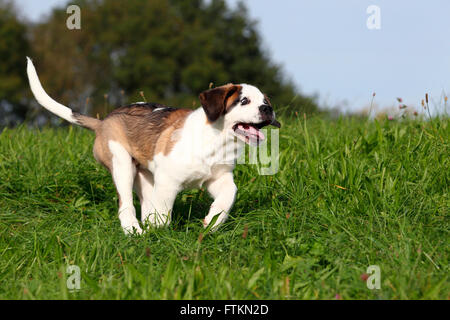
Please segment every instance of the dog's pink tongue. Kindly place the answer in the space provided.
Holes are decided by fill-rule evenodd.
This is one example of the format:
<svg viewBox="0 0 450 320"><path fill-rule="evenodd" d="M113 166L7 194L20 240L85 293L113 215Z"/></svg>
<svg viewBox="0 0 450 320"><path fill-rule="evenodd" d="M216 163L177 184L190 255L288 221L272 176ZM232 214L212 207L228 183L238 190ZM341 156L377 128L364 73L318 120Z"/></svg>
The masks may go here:
<svg viewBox="0 0 450 320"><path fill-rule="evenodd" d="M237 128L244 132L246 136L259 139L260 140L264 140L265 138L264 134L259 130L252 126L248 125L244 125L240 124Z"/></svg>

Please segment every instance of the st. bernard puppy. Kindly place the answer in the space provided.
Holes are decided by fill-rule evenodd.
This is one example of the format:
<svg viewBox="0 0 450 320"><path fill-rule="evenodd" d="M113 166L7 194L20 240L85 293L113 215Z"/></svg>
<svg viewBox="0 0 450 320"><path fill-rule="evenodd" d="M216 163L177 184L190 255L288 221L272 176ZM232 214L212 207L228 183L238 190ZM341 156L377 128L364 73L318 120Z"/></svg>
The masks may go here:
<svg viewBox="0 0 450 320"><path fill-rule="evenodd" d="M202 107L195 110L174 108L154 103L137 103L116 109L104 119L100 120L73 112L70 108L60 104L47 95L41 84L31 59L27 58L27 72L32 92L39 103L46 109L69 122L93 130L96 135L93 151L95 159L110 171L117 190L119 201L118 216L125 233L142 233L133 204L133 187L139 197L141 205L141 218L143 225L162 226L169 224L171 220L171 211L177 194L185 188L205 186L214 200L203 222L206 228L216 215L218 217L210 228L214 230L225 221L235 200L237 189L233 179L233 170L240 151L248 144L257 145L266 138L260 129L269 125L280 127L268 98L256 87L246 84L229 84L202 92L199 97Z"/></svg>

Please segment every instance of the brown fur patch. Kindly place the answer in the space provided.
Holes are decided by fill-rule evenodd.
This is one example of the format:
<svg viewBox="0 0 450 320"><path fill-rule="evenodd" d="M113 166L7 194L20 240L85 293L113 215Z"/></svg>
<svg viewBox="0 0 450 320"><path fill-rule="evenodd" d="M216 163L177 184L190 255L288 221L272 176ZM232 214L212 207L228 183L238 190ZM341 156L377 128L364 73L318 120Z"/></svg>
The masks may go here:
<svg viewBox="0 0 450 320"><path fill-rule="evenodd" d="M267 102L269 106L272 106L271 102L267 95L265 94L264 93L264 97Z"/></svg>
<svg viewBox="0 0 450 320"><path fill-rule="evenodd" d="M168 155L177 141L181 138L175 132L183 127L187 115L191 113L191 110L185 109L178 109L170 114L165 122L169 125L160 135L156 144L155 149L155 155L161 152L165 155Z"/></svg>
<svg viewBox="0 0 450 320"><path fill-rule="evenodd" d="M227 96L225 112L228 112L231 108L232 107L238 103L241 95L242 86L238 85L236 86L237 90L232 93L228 98Z"/></svg>
<svg viewBox="0 0 450 320"><path fill-rule="evenodd" d="M172 132L183 127L186 117L193 111L188 109L178 109L156 104L137 104L116 109L105 118L97 130L97 137L94 146L94 154L97 160L111 170L111 154L109 150L108 141L113 140L119 142L130 154L139 165L146 167L156 154L161 152L167 155L171 150L176 141L172 136ZM159 110L156 108L164 108Z"/></svg>
<svg viewBox="0 0 450 320"><path fill-rule="evenodd" d="M73 116L77 121L78 124L83 127L94 131L98 129L101 125L101 121L95 118L79 114L80 113L73 112Z"/></svg>
<svg viewBox="0 0 450 320"><path fill-rule="evenodd" d="M212 89L202 92L199 96L202 106L207 116L209 123L215 122L221 115L225 114L234 103L236 103L236 99L239 98L242 87L240 85L228 84L223 86Z"/></svg>

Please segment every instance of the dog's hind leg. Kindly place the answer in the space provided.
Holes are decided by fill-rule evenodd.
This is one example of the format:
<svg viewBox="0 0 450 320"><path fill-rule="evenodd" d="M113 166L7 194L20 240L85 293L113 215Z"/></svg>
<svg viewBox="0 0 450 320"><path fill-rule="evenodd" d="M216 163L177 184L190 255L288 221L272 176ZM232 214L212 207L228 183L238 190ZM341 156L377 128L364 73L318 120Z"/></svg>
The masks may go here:
<svg viewBox="0 0 450 320"><path fill-rule="evenodd" d="M144 217L154 210L154 209L150 201L151 196L153 192L154 187L154 183L153 174L147 170L142 169L138 169L134 183L134 187L138 196L140 200L141 206L141 217Z"/></svg>
<svg viewBox="0 0 450 320"><path fill-rule="evenodd" d="M136 217L136 212L133 203L133 186L136 173L136 167L130 155L122 145L116 141L110 140L108 144L112 157L111 173L119 196L119 217L123 230L128 234L135 232L139 234L143 232Z"/></svg>

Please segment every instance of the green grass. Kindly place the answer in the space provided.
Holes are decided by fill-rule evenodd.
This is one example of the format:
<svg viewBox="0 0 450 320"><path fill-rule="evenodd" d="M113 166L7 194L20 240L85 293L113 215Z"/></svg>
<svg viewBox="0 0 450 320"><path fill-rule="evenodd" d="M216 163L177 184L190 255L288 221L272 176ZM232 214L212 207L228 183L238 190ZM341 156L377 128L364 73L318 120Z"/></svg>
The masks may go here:
<svg viewBox="0 0 450 320"><path fill-rule="evenodd" d="M336 295L345 299L446 299L449 295L449 187L450 131L448 119L369 122L352 118L329 120L319 117L306 120L300 118L284 119L280 135L280 170L275 176L258 176L256 166L239 165L235 171L238 196L229 220L217 233L203 235L201 220L212 202L203 190L186 191L177 198L174 210L174 220L170 227L151 231L143 236L128 237L123 234L117 215L117 199L110 175L92 157L93 133L77 128L30 130L24 127L4 130L0 136L0 299L335 299ZM370 264L381 267L381 290L369 290L360 278ZM73 264L80 267L82 279L80 291L70 292L66 286L66 267Z"/></svg>

